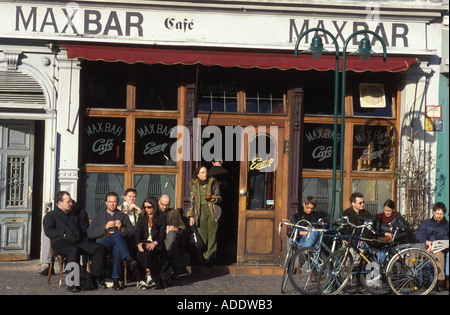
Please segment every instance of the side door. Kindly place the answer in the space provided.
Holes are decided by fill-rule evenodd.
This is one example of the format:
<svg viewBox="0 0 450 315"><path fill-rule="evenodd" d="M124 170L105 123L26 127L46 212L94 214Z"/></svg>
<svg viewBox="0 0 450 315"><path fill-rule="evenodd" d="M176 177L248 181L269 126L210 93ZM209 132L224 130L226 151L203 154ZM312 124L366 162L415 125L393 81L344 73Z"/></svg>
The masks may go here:
<svg viewBox="0 0 450 315"><path fill-rule="evenodd" d="M30 251L30 246L32 203L33 162L34 148L34 121L0 121L0 157L1 161L0 178L1 187L0 192L0 260L14 260L29 259Z"/></svg>
<svg viewBox="0 0 450 315"><path fill-rule="evenodd" d="M271 132L255 130L254 134L248 134L248 139L244 148L244 158L240 164L240 187L238 243L237 263L241 264L254 265L258 264L275 265L279 264L279 237L277 233L277 222L283 206L282 196L284 196L282 184L282 163L283 137L284 133L283 128L277 128L276 136Z"/></svg>

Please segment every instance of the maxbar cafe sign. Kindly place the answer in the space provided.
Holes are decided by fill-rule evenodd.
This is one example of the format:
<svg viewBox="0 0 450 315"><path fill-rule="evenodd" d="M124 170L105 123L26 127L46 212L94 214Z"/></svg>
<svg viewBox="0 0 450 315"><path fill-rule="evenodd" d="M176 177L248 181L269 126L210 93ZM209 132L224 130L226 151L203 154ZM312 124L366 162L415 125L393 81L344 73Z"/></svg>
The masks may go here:
<svg viewBox="0 0 450 315"><path fill-rule="evenodd" d="M53 3L49 5L16 2L0 4L0 38L37 38L49 40L67 40L83 42L95 41L107 43L212 46L230 47L292 49L298 35L309 28L320 27L328 30L335 35L341 45L348 36L358 29L371 29L383 38L390 51L409 52L426 51L426 23L411 23L388 21L375 22L360 20L347 20L323 19L302 16L236 13L204 12L191 10L185 11L133 8L99 7L80 5L75 2L60 5ZM325 44L332 44L327 37L323 39ZM353 45L357 45L361 37L354 39ZM304 45L308 45L311 38L307 38ZM374 42L376 50L378 43Z"/></svg>

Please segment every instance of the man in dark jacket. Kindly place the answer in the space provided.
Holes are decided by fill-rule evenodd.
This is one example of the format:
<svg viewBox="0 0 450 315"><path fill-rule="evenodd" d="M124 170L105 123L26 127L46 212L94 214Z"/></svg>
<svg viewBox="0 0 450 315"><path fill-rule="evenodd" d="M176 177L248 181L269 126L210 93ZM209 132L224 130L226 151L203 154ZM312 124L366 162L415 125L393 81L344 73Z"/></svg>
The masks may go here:
<svg viewBox="0 0 450 315"><path fill-rule="evenodd" d="M96 214L87 230L88 237L92 239L96 239L97 242L102 244L112 254L113 264L112 279L113 277L113 288L116 290L123 290L124 286L119 282L122 272L122 261L126 260L132 271L137 267L137 263L130 254L126 243L124 239L126 237L134 237L134 228L130 221L128 216L119 210L117 208L119 198L117 193L113 192L109 192L105 198L106 210Z"/></svg>
<svg viewBox="0 0 450 315"><path fill-rule="evenodd" d="M442 251L437 252L433 252L432 247L433 241L442 240L449 240L449 222L446 220L445 215L447 210L445 204L441 202L437 202L433 207L433 218L424 221L420 224L416 234L416 238L419 243L425 243L428 251L434 255L438 268L438 291L443 291L445 288L444 284L445 280L445 255L448 255L448 248Z"/></svg>
<svg viewBox="0 0 450 315"><path fill-rule="evenodd" d="M364 222L363 218L373 218L373 216L366 210L364 208L365 201L362 193L358 192L353 192L350 197L351 207L343 211L343 216L348 217L350 223L357 225L362 225ZM345 226L343 230L343 234L351 234L353 230L350 226ZM375 235L365 230L364 233L364 237L372 237ZM361 233L361 229L357 229L355 232L355 235L359 235Z"/></svg>
<svg viewBox="0 0 450 315"><path fill-rule="evenodd" d="M296 224L301 220L305 220L312 224L317 223L319 219L326 217L324 214L314 211L317 204L317 200L312 196L306 196L303 201L303 207L289 219L291 223ZM301 247L313 247L318 239L318 232L314 231L300 231L299 234L300 238L299 242ZM292 235L293 228L288 228L288 236ZM301 223L300 221L300 225L305 226L308 224L306 223Z"/></svg>
<svg viewBox="0 0 450 315"><path fill-rule="evenodd" d="M105 288L103 277L103 263L104 247L100 244L88 240L86 233L89 224L89 220L86 211L72 206L73 201L69 193L65 191L61 191L56 194L55 200L57 204L57 208L45 215L43 222L44 233L50 240L53 251L57 254L67 256L67 263L74 263L79 264L80 260L80 255L89 255L91 259L91 272L97 283L98 287ZM79 286L74 285L68 286L69 291L73 292L77 292L81 290Z"/></svg>

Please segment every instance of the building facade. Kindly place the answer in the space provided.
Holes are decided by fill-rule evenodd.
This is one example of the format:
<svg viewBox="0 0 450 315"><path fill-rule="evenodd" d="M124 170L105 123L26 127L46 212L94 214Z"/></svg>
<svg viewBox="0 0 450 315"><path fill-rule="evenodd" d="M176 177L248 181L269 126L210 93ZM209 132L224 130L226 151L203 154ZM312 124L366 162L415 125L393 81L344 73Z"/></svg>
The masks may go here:
<svg viewBox="0 0 450 315"><path fill-rule="evenodd" d="M0 133L1 137L0 260L14 260L40 256L43 263L48 259L49 244L41 228L42 217L54 208L54 194L65 189L92 215L103 210L105 193L115 191L121 195L129 186L138 189L138 204L148 195L170 194L173 207L187 209L189 205L189 181L194 168L200 164L209 164L213 158L222 158L230 176L219 239L220 259L243 265L279 265L284 249L284 236L278 234L278 223L298 210L303 196L312 195L318 199L318 210L330 213L333 190L333 140L344 144L342 193L344 208L349 206L348 198L354 190L365 194L367 210L377 214L386 198L394 199L403 212L403 193L394 176L412 129L419 156L429 152L435 161L448 123L439 111L448 116L448 82L446 101L439 96L446 90L438 76L448 76L441 64L444 21L449 5L440 1L247 1L244 6L240 1L89 1L65 2L0 0ZM387 60L381 59L382 44L370 35L372 50L378 54L365 61L353 54L364 35L352 37L347 50L344 134L334 127L334 46L330 37L320 33L327 53L316 59L307 53L294 57L294 47L300 34L315 27L326 29L336 37L342 54L345 40L361 29L371 30L381 37L387 49ZM436 172L433 168L425 179L433 192L436 188ZM299 46L301 51L308 50L314 34L309 34ZM338 218L342 206L333 215ZM434 193L427 201L434 202Z"/></svg>

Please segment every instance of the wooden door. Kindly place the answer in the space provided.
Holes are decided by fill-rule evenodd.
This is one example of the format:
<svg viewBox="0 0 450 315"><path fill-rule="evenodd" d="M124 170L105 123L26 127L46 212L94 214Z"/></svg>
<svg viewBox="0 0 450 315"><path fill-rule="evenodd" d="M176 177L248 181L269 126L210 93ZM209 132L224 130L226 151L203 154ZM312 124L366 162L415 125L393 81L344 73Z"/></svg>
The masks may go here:
<svg viewBox="0 0 450 315"><path fill-rule="evenodd" d="M30 234L32 207L33 160L34 152L34 121L13 121L0 121L0 158L1 162L0 177L0 213L0 261L7 260L18 260L29 259L30 253L31 232Z"/></svg>
<svg viewBox="0 0 450 315"><path fill-rule="evenodd" d="M259 264L268 265L274 265L279 264L279 237L276 232L280 214L282 212L283 202L282 171L283 167L282 158L284 135L284 128L277 128L276 136L266 131L255 130L255 133L247 135L244 148L244 157L240 164L239 210L238 247L237 260L238 264L255 265Z"/></svg>

